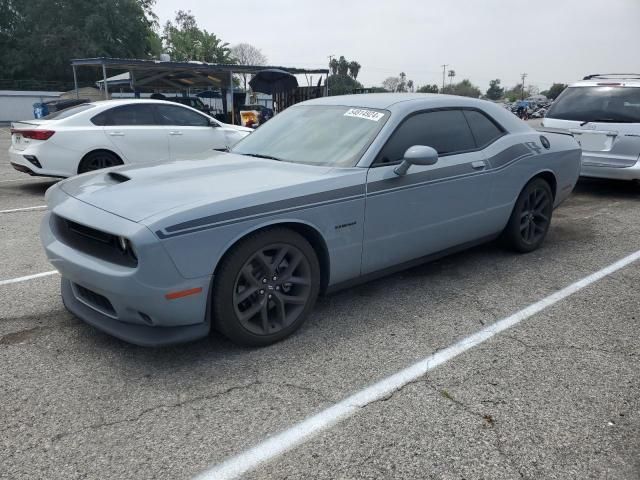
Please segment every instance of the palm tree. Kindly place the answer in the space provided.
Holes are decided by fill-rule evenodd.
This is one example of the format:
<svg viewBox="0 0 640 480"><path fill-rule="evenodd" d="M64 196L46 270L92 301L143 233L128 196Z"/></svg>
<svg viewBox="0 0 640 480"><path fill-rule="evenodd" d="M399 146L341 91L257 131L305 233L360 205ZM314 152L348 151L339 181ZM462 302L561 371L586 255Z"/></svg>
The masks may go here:
<svg viewBox="0 0 640 480"><path fill-rule="evenodd" d="M448 76L450 79L450 87L451 87L453 79L454 78L456 74L455 70L449 70L448 72Z"/></svg>
<svg viewBox="0 0 640 480"><path fill-rule="evenodd" d="M357 61L351 61L348 67L349 71L349 75L355 80L356 80L359 73L361 66Z"/></svg>
<svg viewBox="0 0 640 480"><path fill-rule="evenodd" d="M408 80L407 83L407 87L410 93L414 91L414 84L413 80Z"/></svg>
<svg viewBox="0 0 640 480"><path fill-rule="evenodd" d="M337 59L333 58L332 58L329 65L331 71L333 75L336 75L338 70L338 66L339 64Z"/></svg>
<svg viewBox="0 0 640 480"><path fill-rule="evenodd" d="M340 57L338 61L338 74L341 76L346 76L348 75L349 67L349 63L345 58L344 56L340 56Z"/></svg>

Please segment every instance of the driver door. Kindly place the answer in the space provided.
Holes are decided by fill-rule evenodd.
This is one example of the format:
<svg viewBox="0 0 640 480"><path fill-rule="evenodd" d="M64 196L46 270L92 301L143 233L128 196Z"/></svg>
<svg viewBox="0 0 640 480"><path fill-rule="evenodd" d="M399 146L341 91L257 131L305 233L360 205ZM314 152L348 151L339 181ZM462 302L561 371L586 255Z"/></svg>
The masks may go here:
<svg viewBox="0 0 640 480"><path fill-rule="evenodd" d="M491 176L487 171L488 166L483 152L478 149L461 109L422 112L411 115L400 124L382 149L373 165L368 169L362 270L362 274L371 273L488 236L491 232L483 217L489 201ZM404 176L393 173L408 148L415 145L433 146L440 155L435 165L426 166L412 165Z"/></svg>

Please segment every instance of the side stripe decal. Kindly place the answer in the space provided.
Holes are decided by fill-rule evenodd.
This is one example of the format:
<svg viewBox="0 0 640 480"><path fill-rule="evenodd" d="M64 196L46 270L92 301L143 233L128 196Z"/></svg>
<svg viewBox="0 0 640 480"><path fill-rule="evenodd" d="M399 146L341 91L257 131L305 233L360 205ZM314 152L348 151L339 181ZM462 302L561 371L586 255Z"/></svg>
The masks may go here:
<svg viewBox="0 0 640 480"><path fill-rule="evenodd" d="M474 171L470 163L454 165L412 175L376 181L366 185L357 185L324 192L316 193L239 209L196 219L170 226L163 230L159 230L155 233L160 239L164 239L237 223L252 219L264 218L268 216L358 199L368 196L379 195L462 177L486 173L504 168L522 159L535 155L523 144L517 144L509 147L488 159L488 168L483 171Z"/></svg>

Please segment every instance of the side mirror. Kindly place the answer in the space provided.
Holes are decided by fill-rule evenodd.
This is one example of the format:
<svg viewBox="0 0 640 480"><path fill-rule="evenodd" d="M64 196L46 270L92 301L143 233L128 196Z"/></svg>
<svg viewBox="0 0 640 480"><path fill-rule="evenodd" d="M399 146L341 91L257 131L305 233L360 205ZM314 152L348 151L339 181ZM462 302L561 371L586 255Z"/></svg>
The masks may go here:
<svg viewBox="0 0 640 480"><path fill-rule="evenodd" d="M399 176L402 176L406 174L411 165L432 165L436 163L438 159L438 153L434 148L427 146L419 145L415 145L406 150L401 164L394 169L394 173Z"/></svg>

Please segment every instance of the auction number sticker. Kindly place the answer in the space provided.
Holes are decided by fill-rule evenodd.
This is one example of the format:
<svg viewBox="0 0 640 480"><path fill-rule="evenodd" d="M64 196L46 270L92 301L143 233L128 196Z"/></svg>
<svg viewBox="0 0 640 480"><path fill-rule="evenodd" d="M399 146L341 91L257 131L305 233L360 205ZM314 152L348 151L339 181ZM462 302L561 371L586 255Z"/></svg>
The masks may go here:
<svg viewBox="0 0 640 480"><path fill-rule="evenodd" d="M371 110L354 108L350 108L347 112L345 112L344 116L362 118L374 121L378 121L384 117L384 113L379 112Z"/></svg>

